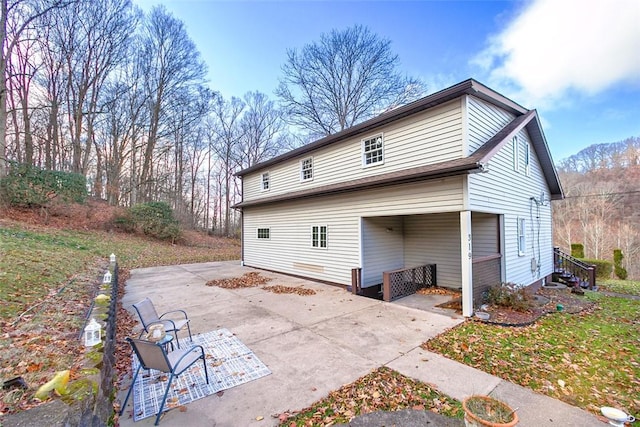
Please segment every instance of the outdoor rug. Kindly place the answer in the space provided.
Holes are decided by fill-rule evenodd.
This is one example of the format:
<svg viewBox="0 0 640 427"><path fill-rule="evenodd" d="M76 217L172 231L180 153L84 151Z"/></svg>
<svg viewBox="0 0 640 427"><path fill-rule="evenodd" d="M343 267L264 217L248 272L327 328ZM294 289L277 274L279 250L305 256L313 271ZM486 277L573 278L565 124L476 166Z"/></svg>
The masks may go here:
<svg viewBox="0 0 640 427"><path fill-rule="evenodd" d="M227 329L218 330L193 336L193 344L189 341L188 337L180 340L181 348L188 348L192 345L203 345L209 377L209 385L206 382L202 361L198 361L178 377L173 379L165 406L165 410L179 407L193 401L232 387L269 375L271 371L255 356L253 352ZM134 422L156 414L162 401L169 375L155 370L146 371L142 369L133 387ZM134 353L132 365L133 373L137 368L139 363Z"/></svg>

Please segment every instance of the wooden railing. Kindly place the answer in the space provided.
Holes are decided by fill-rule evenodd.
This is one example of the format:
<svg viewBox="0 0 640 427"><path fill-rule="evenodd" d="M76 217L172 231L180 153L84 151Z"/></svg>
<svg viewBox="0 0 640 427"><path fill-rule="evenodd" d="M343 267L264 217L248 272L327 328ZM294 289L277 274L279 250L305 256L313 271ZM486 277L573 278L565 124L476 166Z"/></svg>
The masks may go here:
<svg viewBox="0 0 640 427"><path fill-rule="evenodd" d="M588 289L594 290L596 286L596 266L584 262L570 255L565 253L558 248L554 248L554 260L555 272L561 274L566 274L567 276L571 276L579 281L578 286L586 282Z"/></svg>
<svg viewBox="0 0 640 427"><path fill-rule="evenodd" d="M395 270L383 273L383 297L384 301L392 301L399 298L413 294L419 289L436 285L436 264L430 264L412 268Z"/></svg>

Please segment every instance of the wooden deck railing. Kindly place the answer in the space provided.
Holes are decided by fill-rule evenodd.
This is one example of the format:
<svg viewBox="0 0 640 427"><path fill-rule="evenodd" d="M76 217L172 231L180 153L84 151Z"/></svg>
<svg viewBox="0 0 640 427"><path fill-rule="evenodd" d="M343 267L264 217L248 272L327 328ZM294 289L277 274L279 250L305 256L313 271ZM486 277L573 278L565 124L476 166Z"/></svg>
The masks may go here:
<svg viewBox="0 0 640 427"><path fill-rule="evenodd" d="M419 289L436 285L436 264L430 264L412 268L395 270L383 273L383 297L384 301L392 301L399 298L413 294Z"/></svg>
<svg viewBox="0 0 640 427"><path fill-rule="evenodd" d="M565 253L556 247L554 250L554 264L556 273L565 274L572 276L581 282L577 285L580 286L582 283L586 283L588 288L592 291L596 286L596 266L584 262L570 255Z"/></svg>

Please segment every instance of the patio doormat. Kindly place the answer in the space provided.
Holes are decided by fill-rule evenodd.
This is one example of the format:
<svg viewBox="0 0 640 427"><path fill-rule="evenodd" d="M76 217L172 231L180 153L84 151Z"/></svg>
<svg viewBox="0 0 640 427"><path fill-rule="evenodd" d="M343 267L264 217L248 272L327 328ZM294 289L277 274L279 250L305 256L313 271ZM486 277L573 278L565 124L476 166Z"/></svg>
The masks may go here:
<svg viewBox="0 0 640 427"><path fill-rule="evenodd" d="M187 348L191 345L203 345L209 377L209 384L206 383L202 362L198 361L178 377L173 379L164 410L169 410L218 392L262 377L271 374L270 370L260 361L254 353L229 331L225 328L193 336L193 344L186 338L180 339L181 348ZM155 370L149 372L142 370L139 374L133 389L134 422L156 414L161 403L168 379L168 375ZM132 372L136 371L138 364L137 357L133 354Z"/></svg>

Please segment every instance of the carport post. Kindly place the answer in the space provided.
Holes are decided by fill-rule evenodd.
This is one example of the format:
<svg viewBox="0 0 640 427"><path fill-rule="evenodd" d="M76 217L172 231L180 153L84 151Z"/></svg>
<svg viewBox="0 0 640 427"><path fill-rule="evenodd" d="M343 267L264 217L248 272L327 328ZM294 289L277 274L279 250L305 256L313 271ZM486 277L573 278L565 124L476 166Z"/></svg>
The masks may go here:
<svg viewBox="0 0 640 427"><path fill-rule="evenodd" d="M473 292L472 269L472 234L471 211L460 211L460 240L461 244L460 249L461 274L462 296L462 308L463 316L468 317L472 316L473 312Z"/></svg>

